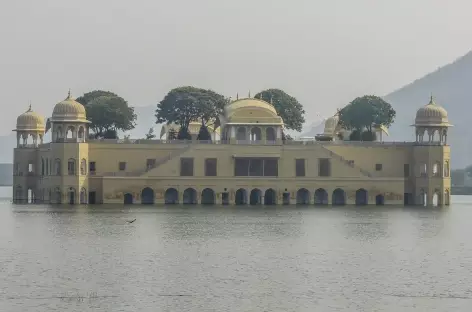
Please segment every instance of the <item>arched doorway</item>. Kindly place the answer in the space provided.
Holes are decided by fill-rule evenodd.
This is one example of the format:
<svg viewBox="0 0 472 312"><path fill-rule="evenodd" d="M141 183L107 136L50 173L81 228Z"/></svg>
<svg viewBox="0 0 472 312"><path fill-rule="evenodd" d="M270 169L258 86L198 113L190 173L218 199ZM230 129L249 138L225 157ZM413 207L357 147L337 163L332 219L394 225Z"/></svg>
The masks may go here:
<svg viewBox="0 0 472 312"><path fill-rule="evenodd" d="M264 197L264 205L276 205L276 195L277 197L275 190L271 189L267 189L265 192Z"/></svg>
<svg viewBox="0 0 472 312"><path fill-rule="evenodd" d="M450 204L450 197L449 190L447 189L445 190L444 199L444 204L447 206L451 205Z"/></svg>
<svg viewBox="0 0 472 312"><path fill-rule="evenodd" d="M57 204L61 204L62 202L62 194L60 189L58 188L56 188L55 191L55 203Z"/></svg>
<svg viewBox="0 0 472 312"><path fill-rule="evenodd" d="M247 193L245 189L238 189L235 194L235 204L238 205L246 205L247 203Z"/></svg>
<svg viewBox="0 0 472 312"><path fill-rule="evenodd" d="M283 194L283 205L290 205L290 197L291 197L289 192L287 191L286 190Z"/></svg>
<svg viewBox="0 0 472 312"><path fill-rule="evenodd" d="M341 205L345 205L346 203L346 198L344 190L343 190L339 188L333 191L332 198L332 205L340 206Z"/></svg>
<svg viewBox="0 0 472 312"><path fill-rule="evenodd" d="M178 191L174 188L170 188L166 190L165 195L165 204L178 204L179 202L179 196Z"/></svg>
<svg viewBox="0 0 472 312"><path fill-rule="evenodd" d="M207 188L203 190L201 196L201 204L206 205L211 205L215 204L215 193L212 189L208 188Z"/></svg>
<svg viewBox="0 0 472 312"><path fill-rule="evenodd" d="M69 203L70 205L74 205L75 203L75 189L71 187L70 186L68 193L68 197Z"/></svg>
<svg viewBox="0 0 472 312"><path fill-rule="evenodd" d="M141 193L141 204L150 205L154 204L154 193L153 189L147 187L143 189Z"/></svg>
<svg viewBox="0 0 472 312"><path fill-rule="evenodd" d="M328 205L329 200L328 199L328 194L326 190L321 188L315 191L315 195L314 200L315 205Z"/></svg>
<svg viewBox="0 0 472 312"><path fill-rule="evenodd" d="M296 201L298 205L308 205L310 202L310 193L307 189L303 188L297 191L297 201Z"/></svg>
<svg viewBox="0 0 472 312"><path fill-rule="evenodd" d="M358 189L356 192L356 197L355 204L358 205L367 205L368 203L368 195L366 190L364 189Z"/></svg>
<svg viewBox="0 0 472 312"><path fill-rule="evenodd" d="M23 191L21 186L17 186L15 190L15 203L23 203Z"/></svg>
<svg viewBox="0 0 472 312"><path fill-rule="evenodd" d="M250 205L258 205L262 204L262 200L261 202L262 197L261 190L257 189L253 189L250 194Z"/></svg>
<svg viewBox="0 0 472 312"><path fill-rule="evenodd" d="M87 192L85 188L82 188L80 194L80 204L87 204Z"/></svg>
<svg viewBox="0 0 472 312"><path fill-rule="evenodd" d="M426 206L428 205L428 201L427 199L428 195L423 188L422 190L421 188L419 195L419 204L422 206Z"/></svg>
<svg viewBox="0 0 472 312"><path fill-rule="evenodd" d="M131 193L127 193L125 194L124 195L124 204L127 205L133 204L133 195Z"/></svg>
<svg viewBox="0 0 472 312"><path fill-rule="evenodd" d="M380 194L376 196L376 205L384 205L385 202L384 195Z"/></svg>
<svg viewBox="0 0 472 312"><path fill-rule="evenodd" d="M441 206L441 192L440 194L439 190L435 190L433 196L432 201L432 205L433 207L437 207Z"/></svg>
<svg viewBox="0 0 472 312"><path fill-rule="evenodd" d="M184 191L183 196L183 204L197 204L197 193L195 189L191 188L188 188Z"/></svg>

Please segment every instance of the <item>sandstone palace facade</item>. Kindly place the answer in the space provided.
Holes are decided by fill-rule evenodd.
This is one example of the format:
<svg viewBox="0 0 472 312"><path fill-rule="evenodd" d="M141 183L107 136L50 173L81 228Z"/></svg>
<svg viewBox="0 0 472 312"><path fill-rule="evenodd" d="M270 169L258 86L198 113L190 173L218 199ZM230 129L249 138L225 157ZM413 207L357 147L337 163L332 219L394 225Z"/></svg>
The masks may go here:
<svg viewBox="0 0 472 312"><path fill-rule="evenodd" d="M30 109L16 119L17 146L14 150L14 176L13 197L14 203L60 204L164 204L283 205L293 204L312 205L342 205L347 204L368 205L450 205L450 148L447 144L447 133L450 126L446 111L432 100L418 110L412 129L417 134L414 142L358 142L339 140L337 133L345 131L339 127L337 115L326 120L324 133L319 135L316 140L282 141L283 122L271 104L255 98L233 100L225 109L220 128L212 129L213 140L209 142L168 140L167 133L174 125L163 126L161 140L93 140L88 138L88 122L84 106L74 100L70 95L55 106L51 118L51 142L43 142L45 133L45 118ZM380 138L385 129L379 129Z"/></svg>

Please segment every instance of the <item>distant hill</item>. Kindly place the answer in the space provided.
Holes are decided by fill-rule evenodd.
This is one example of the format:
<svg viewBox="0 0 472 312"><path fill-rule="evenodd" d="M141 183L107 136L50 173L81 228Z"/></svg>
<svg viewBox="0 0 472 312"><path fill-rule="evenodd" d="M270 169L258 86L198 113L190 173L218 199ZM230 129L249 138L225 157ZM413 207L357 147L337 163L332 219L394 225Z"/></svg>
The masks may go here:
<svg viewBox="0 0 472 312"><path fill-rule="evenodd" d="M410 140L414 139L414 129L410 126L414 121L416 111L420 106L425 105L429 102L429 98L432 93L435 98L435 102L445 108L448 112L449 120L455 126L450 129L448 140L452 150L451 161L452 168L463 168L472 163L472 137L469 133L470 129L472 109L472 94L470 90L472 83L472 51L450 64L444 66L429 74L395 91L384 97L394 108L397 112L397 116L395 122L390 129L390 140Z"/></svg>
<svg viewBox="0 0 472 312"><path fill-rule="evenodd" d="M16 146L17 142L16 139L16 135L17 134L13 133L12 134L5 136L0 136L0 144L2 152L0 154L0 164L2 163L6 163L10 164L13 163L13 150Z"/></svg>
<svg viewBox="0 0 472 312"><path fill-rule="evenodd" d="M469 133L469 126L472 122L472 93L469 89L472 85L472 51L450 64L445 66L385 96L385 100L392 104L397 113L396 120L389 130L390 136L385 140L392 141L406 141L415 139L414 130L411 126L414 122L415 115L418 108L428 103L431 93L435 98L435 102L445 108L448 112L450 121L454 126L449 131L448 142L452 147L451 164L452 168L464 168L472 163L472 137ZM323 123L302 134L302 136L315 136L323 131Z"/></svg>
<svg viewBox="0 0 472 312"><path fill-rule="evenodd" d="M13 165L11 164L1 164L0 162L0 186L11 185L12 185L13 181Z"/></svg>

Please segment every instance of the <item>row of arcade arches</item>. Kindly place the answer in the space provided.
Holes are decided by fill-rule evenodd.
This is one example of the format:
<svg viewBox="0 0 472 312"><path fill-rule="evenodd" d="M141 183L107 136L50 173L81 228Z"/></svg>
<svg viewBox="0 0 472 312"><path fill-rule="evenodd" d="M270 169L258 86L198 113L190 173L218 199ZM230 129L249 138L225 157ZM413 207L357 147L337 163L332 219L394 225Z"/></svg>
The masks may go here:
<svg viewBox="0 0 472 312"><path fill-rule="evenodd" d="M277 192L273 189L268 189L264 192L257 188L252 189L249 193L246 189L241 188L236 191L234 198L234 204L239 205L262 205L290 204L290 192L283 192L282 203L278 203ZM343 189L337 188L331 193L331 203L336 206L345 205L347 200L346 193ZM200 200L200 204L207 205L216 204L216 195L215 191L209 188L205 188L201 193ZM182 204L198 204L198 192L193 188L188 188L183 191ZM330 196L325 189L320 188L313 193L315 205L328 205ZM310 191L304 188L300 188L296 194L296 204L303 205L310 205L311 197ZM168 188L164 195L164 200L165 204L179 204L179 193L177 189L173 188ZM155 204L155 193L153 189L146 187L141 192L141 204ZM369 205L369 199L367 190L363 189L356 190L355 205ZM134 204L134 199L133 194L127 192L124 196L124 204ZM384 205L385 199L383 194L378 194L375 197L375 205ZM230 204L228 193L222 193L222 200L223 204Z"/></svg>

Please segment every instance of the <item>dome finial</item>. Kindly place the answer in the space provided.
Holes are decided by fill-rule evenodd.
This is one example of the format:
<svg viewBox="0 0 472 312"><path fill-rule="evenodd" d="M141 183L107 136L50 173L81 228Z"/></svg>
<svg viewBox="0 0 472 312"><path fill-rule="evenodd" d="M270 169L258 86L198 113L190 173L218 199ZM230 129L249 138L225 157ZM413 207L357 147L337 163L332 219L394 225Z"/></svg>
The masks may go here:
<svg viewBox="0 0 472 312"><path fill-rule="evenodd" d="M30 102L29 100L29 106L27 112L31 112L32 110L31 100Z"/></svg>
<svg viewBox="0 0 472 312"><path fill-rule="evenodd" d="M68 93L68 97L66 98L70 99L71 97L71 91L69 87Z"/></svg>
<svg viewBox="0 0 472 312"><path fill-rule="evenodd" d="M239 100L239 93L237 93L236 98L236 100Z"/></svg>
<svg viewBox="0 0 472 312"><path fill-rule="evenodd" d="M435 104L434 101L433 93L431 91L430 100L429 104L431 105L434 105Z"/></svg>
<svg viewBox="0 0 472 312"><path fill-rule="evenodd" d="M248 94L248 98L251 98L251 91L249 90Z"/></svg>

